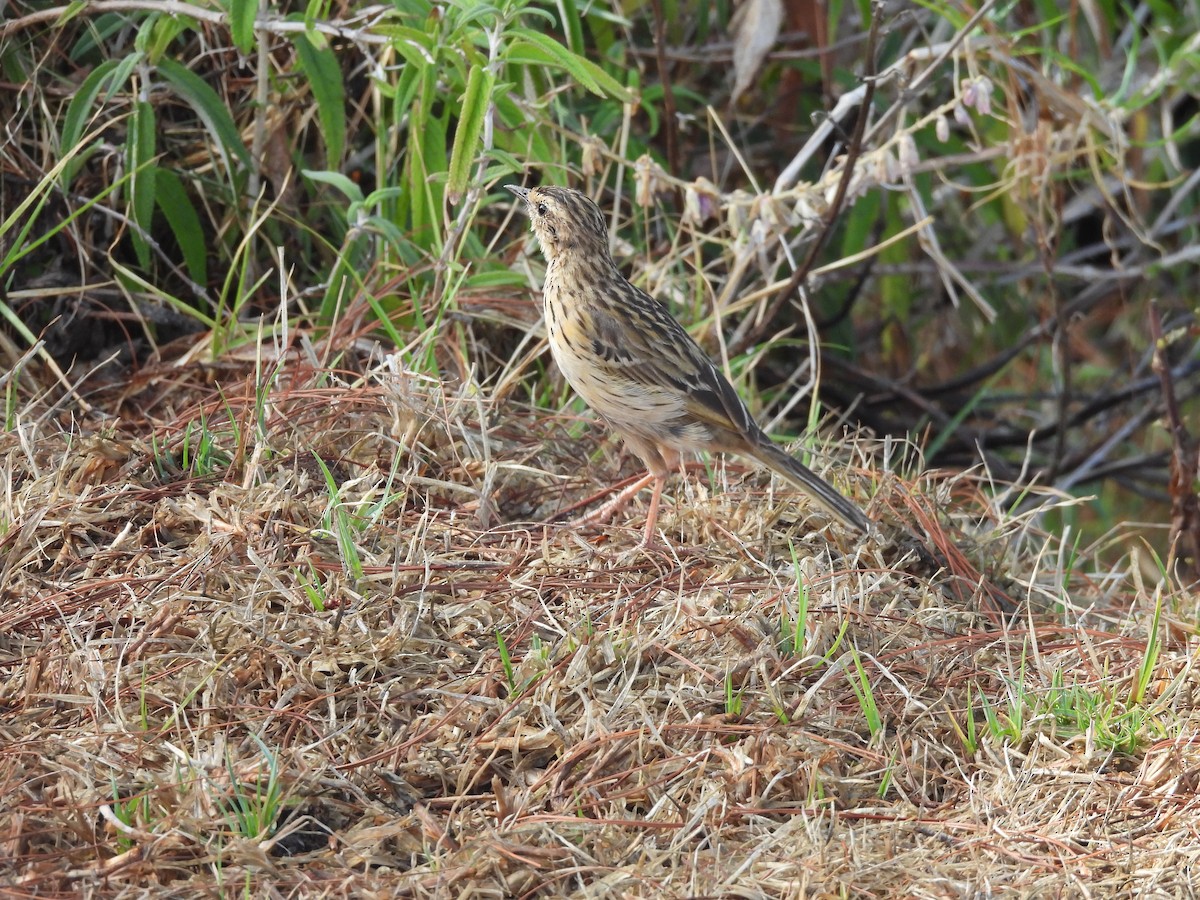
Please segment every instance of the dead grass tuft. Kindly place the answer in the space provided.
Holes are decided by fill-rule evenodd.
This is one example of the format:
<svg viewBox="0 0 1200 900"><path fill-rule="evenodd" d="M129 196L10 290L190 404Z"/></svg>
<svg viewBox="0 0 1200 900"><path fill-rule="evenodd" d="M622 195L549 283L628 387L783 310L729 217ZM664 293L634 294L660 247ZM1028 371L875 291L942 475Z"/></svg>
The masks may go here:
<svg viewBox="0 0 1200 900"><path fill-rule="evenodd" d="M673 550L641 553L637 504L613 526L577 529L546 520L634 471L595 428L443 388L388 364L330 373L289 358L267 386L254 384L254 365L184 366L148 376L133 395L92 398L100 413L66 425L29 404L0 438L1 878L15 889L45 894L208 893L214 883L254 894L572 896L955 896L972 893L1187 892L1197 852L1192 654L1194 599L1162 579L1144 583L1133 554L1101 568L1097 556L1000 513L1004 499L972 482L907 484L878 470L852 473L878 513L890 507L956 547L957 601L879 540L857 544L805 517L804 502L732 461L716 461L672 482L663 518ZM1021 605L1011 621L977 588L980 570L994 589Z"/></svg>

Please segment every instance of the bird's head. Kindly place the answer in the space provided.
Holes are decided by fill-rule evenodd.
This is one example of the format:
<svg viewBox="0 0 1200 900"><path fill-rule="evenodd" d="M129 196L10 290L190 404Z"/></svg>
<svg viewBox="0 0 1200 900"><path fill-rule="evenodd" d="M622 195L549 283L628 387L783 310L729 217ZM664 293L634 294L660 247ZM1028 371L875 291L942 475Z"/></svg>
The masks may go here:
<svg viewBox="0 0 1200 900"><path fill-rule="evenodd" d="M561 187L545 186L528 189L508 184L507 189L524 201L525 210L530 217L532 229L548 259L552 261L568 251L608 255L607 227L601 210L593 201L581 192Z"/></svg>

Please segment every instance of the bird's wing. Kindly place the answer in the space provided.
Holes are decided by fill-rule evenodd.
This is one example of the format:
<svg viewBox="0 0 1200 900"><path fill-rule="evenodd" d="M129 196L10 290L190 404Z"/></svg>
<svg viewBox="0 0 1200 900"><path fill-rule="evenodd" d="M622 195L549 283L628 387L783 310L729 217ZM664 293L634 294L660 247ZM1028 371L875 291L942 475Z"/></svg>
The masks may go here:
<svg viewBox="0 0 1200 900"><path fill-rule="evenodd" d="M662 304L640 289L629 284L620 304L591 309L593 346L596 362L614 377L629 379L645 385L679 392L684 398L682 412L719 433L752 440L759 429L734 388L702 349Z"/></svg>

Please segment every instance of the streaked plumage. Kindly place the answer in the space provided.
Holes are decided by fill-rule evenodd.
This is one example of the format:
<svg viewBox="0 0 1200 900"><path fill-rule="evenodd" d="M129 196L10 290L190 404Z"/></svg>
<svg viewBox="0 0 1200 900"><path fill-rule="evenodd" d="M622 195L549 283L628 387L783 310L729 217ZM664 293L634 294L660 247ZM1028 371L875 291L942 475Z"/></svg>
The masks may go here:
<svg viewBox="0 0 1200 900"><path fill-rule="evenodd" d="M523 201L548 264L543 291L545 318L552 355L569 383L593 410L606 420L644 461L655 483L643 543L653 543L660 495L667 476L685 451L730 452L753 459L813 496L836 520L863 533L869 530L869 520L859 508L804 465L774 445L751 416L732 385L666 308L623 276L609 253L606 223L598 206L581 192L552 186L527 189L509 185L508 189Z"/></svg>

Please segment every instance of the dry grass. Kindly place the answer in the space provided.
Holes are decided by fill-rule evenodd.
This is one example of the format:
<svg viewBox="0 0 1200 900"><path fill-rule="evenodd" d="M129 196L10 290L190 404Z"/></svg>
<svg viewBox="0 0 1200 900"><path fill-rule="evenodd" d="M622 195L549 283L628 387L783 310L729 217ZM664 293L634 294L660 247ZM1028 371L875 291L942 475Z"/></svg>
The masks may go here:
<svg viewBox="0 0 1200 900"><path fill-rule="evenodd" d="M1198 847L1193 652L1194 598L1143 577L1132 552L1105 573L1094 556L1008 517L972 483L920 483L975 562L1022 605L1015 621L1003 622L978 595L953 601L878 540L856 543L805 518L803 502L729 460L673 481L664 519L672 551L637 551L643 508L635 503L613 526L574 528L545 520L636 470L596 428L503 404L351 357L348 371L325 372L290 354L260 392L252 364L183 364L144 373L136 388L91 397L97 412L76 421L29 400L0 436L0 786L0 880L11 894L174 897L239 891L256 896L741 896L1188 895ZM877 514L896 501L900 480L868 466L865 451L829 469ZM329 464L335 492L313 457Z"/></svg>

